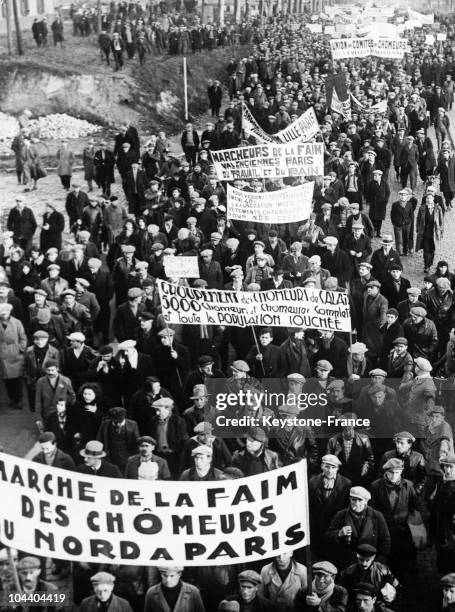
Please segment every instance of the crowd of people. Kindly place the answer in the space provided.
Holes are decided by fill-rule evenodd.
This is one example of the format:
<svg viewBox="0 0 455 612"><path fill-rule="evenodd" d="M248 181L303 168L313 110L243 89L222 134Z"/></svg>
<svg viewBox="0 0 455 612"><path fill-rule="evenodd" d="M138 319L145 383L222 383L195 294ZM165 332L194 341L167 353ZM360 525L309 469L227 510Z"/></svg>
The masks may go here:
<svg viewBox="0 0 455 612"><path fill-rule="evenodd" d="M73 564L74 599L81 610L210 611L381 611L410 609L405 594L408 577L418 571L417 549L434 543L441 586L427 609L455 609L455 457L452 432L455 371L455 276L446 260L433 263L455 195L454 149L448 112L453 105L453 19L439 18L448 38L436 48L425 44L425 29L409 37L411 50L402 62L378 59L331 61L327 36L308 33L299 17L257 19L251 55L227 65L229 103L222 113L218 82L209 84L208 95L215 122L208 122L201 134L188 122L181 136L182 160L172 156L165 132L143 141L133 125L124 125L113 142L91 141L83 151L85 188L67 172L58 172L66 195L65 216L49 199L38 236L35 215L21 192L10 212L0 248L3 277L0 283L0 360L11 407L36 412L41 450L32 460L82 473L134 479L199 481L233 479L262 473L304 459L308 461L312 568L311 585L304 550L283 554L265 563L197 568L168 568ZM274 225L231 221L227 215L226 184L215 175L210 152L255 141L241 132L243 104L267 133L276 134L313 105L325 148L325 176L298 179L233 181L236 188L261 193L316 180L311 215L299 223ZM211 325L167 325L161 307L155 279L198 288L253 291L305 287L349 294L353 334L283 327L257 329ZM302 426L240 428L238 438L223 439L214 428L214 389L262 391L278 381L287 399L281 406L236 406L234 416L368 416L371 426L362 430L350 425L329 433ZM344 72L349 89L363 107L346 118L326 108L324 76ZM37 179L26 130L16 140L18 180L34 189ZM167 255L198 256L199 278L167 278L163 261ZM28 590L46 590L40 559L21 555L16 564L21 581L31 580ZM425 264L421 282L412 284L403 274L403 259L422 251ZM326 396L326 401L304 410L293 398L301 392ZM388 101L385 114L368 110L382 100ZM381 228L387 215L393 225L393 236ZM399 184L398 201L390 202L392 184ZM111 185L118 181L123 191L111 196ZM68 572L68 564L57 562L57 571ZM64 241L65 226L73 239ZM437 142L428 134L433 125Z"/></svg>

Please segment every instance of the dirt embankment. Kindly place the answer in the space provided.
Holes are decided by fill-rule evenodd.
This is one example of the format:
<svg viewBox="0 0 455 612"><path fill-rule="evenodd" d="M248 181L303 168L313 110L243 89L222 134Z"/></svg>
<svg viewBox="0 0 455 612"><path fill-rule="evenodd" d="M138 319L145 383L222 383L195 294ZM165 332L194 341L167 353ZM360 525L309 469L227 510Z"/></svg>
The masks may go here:
<svg viewBox="0 0 455 612"><path fill-rule="evenodd" d="M74 55L66 68L60 61L58 66L46 61L46 54L34 59L24 58L0 64L0 110L17 116L27 107L35 116L53 113L64 113L112 128L118 127L123 121L130 121L141 127L143 131L155 131L160 128L174 134L182 128L184 116L183 76L183 62L181 57L170 57L148 58L145 67L140 67L135 59L121 72L116 73L101 63L99 57L93 49L89 47L86 58L82 54L76 64ZM221 49L208 53L188 57L188 78L189 112L193 118L203 114L207 108L207 80L211 78L226 79L225 67L232 53L231 49ZM240 57L246 53L246 49L238 49L233 55Z"/></svg>

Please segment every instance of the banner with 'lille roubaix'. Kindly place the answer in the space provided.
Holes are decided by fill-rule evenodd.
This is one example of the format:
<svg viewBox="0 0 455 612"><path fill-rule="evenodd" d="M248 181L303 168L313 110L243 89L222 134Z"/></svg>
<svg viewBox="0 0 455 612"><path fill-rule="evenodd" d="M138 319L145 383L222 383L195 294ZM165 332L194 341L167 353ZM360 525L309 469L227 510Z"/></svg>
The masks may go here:
<svg viewBox="0 0 455 612"><path fill-rule="evenodd" d="M151 566L210 566L259 561L309 544L307 474L305 461L255 476L235 480L190 482L113 479L72 472L0 453L0 484L3 502L0 509L0 540L3 544L35 555L80 562Z"/></svg>
<svg viewBox="0 0 455 612"><path fill-rule="evenodd" d="M346 332L351 331L351 324L349 298L345 292L302 287L286 289L274 289L254 292L191 288L177 285L157 278L163 317L168 324L217 325L245 327L253 325L263 327L273 326L284 327L299 327Z"/></svg>

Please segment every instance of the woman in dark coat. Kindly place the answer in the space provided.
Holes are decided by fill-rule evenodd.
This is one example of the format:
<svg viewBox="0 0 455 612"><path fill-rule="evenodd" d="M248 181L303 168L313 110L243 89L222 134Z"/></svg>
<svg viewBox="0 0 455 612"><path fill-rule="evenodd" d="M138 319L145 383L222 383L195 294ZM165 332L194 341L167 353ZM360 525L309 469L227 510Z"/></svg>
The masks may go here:
<svg viewBox="0 0 455 612"><path fill-rule="evenodd" d="M48 202L46 204L46 210L43 216L42 228L40 236L40 250L45 253L50 248L56 248L60 251L62 247L62 234L64 230L65 222L64 217L61 213L57 211L52 203Z"/></svg>
<svg viewBox="0 0 455 612"><path fill-rule="evenodd" d="M79 436L78 441L79 448L83 448L89 440L95 440L102 420L106 412L104 403L102 400L102 394L101 387L96 383L85 383L80 387L77 400L73 410L74 421L76 422Z"/></svg>

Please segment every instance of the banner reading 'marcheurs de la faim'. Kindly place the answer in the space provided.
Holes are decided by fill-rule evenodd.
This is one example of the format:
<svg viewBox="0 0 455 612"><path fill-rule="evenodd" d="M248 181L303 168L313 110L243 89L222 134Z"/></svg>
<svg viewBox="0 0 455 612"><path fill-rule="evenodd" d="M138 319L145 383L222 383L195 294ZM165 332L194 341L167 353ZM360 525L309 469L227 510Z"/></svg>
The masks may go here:
<svg viewBox="0 0 455 612"><path fill-rule="evenodd" d="M158 279L157 280L163 315L167 324L220 325L245 327L251 325L260 326L300 327L347 332L351 331L351 324L349 298L346 293L305 287L251 292L241 291L224 291L184 287Z"/></svg>
<svg viewBox="0 0 455 612"><path fill-rule="evenodd" d="M0 539L3 544L35 555L82 562L153 566L208 566L259 561L309 544L307 477L305 461L258 475L236 480L193 482L113 479L81 474L27 461L0 452L0 488L4 502L0 508Z"/></svg>
<svg viewBox="0 0 455 612"><path fill-rule="evenodd" d="M320 143L284 144L280 145L264 143L256 146L242 147L211 152L216 173L219 179L231 181L237 179L267 178L274 179L288 177L311 176L320 176L324 174L323 151L324 144Z"/></svg>

